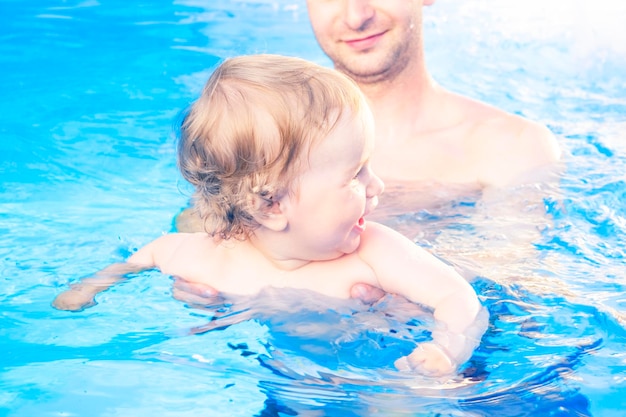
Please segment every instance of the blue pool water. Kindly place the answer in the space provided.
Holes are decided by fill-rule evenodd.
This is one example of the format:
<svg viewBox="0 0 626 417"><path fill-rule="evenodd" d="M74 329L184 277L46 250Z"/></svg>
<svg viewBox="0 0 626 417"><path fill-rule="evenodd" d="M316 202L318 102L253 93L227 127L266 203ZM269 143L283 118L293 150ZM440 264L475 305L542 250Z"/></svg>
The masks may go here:
<svg viewBox="0 0 626 417"><path fill-rule="evenodd" d="M626 133L626 34L622 28L626 7L613 1L490 1L440 0L426 11L427 54L434 77L445 86L548 124L566 152L564 171L556 186L532 184L475 198L470 196L398 217L398 227L418 227L417 242L478 276L472 283L491 314L490 327L480 347L457 379L446 384L393 371L392 361L424 337L429 320L390 297L371 307L298 293L266 294L239 304L188 305L171 297L172 280L155 272L142 274L98 296L99 305L79 313L56 312L49 303L67 284L129 254L135 248L172 229L172 216L188 203L189 190L176 171L173 123L180 110L196 97L213 66L222 58L242 53L270 52L297 55L328 65L311 34L302 0L122 1L0 0L0 416L230 416L315 415L342 416L621 416L626 406ZM521 223L541 232L529 245L516 244ZM543 204L531 207L520 196L541 194ZM540 225L532 223L537 210L542 213Z"/></svg>

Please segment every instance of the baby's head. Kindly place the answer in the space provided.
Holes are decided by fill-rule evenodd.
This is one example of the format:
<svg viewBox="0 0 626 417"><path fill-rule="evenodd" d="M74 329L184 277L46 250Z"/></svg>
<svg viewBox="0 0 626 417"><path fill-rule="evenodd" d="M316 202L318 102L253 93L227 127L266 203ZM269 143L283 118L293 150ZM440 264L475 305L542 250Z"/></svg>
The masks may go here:
<svg viewBox="0 0 626 417"><path fill-rule="evenodd" d="M228 59L217 68L209 79L201 95L190 108L182 123L178 151L178 161L183 177L195 187L194 204L209 234L223 238L245 238L259 226L254 217L264 206L272 206L272 200L295 190L294 180L306 162L306 156L310 149L329 135L344 112L348 111L355 115L369 110L362 94L354 82L337 71L297 58L274 55L253 55Z"/></svg>

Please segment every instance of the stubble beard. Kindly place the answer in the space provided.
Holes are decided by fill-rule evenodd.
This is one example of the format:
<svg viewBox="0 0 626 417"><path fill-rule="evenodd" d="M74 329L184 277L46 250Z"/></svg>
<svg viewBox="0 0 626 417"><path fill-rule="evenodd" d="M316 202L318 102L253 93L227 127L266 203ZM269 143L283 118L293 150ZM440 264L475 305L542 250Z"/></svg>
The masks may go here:
<svg viewBox="0 0 626 417"><path fill-rule="evenodd" d="M369 51L357 52L337 50L332 54L326 53L332 60L336 69L355 80L361 87L373 87L389 85L410 66L423 59L421 9L406 12L412 15L411 21L406 23L404 35L396 36L387 42L393 42L379 53ZM386 47L382 44L381 49Z"/></svg>
<svg viewBox="0 0 626 417"><path fill-rule="evenodd" d="M334 63L335 69L350 77L361 86L365 86L386 85L391 83L406 69L413 58L410 54L410 45L397 45L394 49L390 51L385 55L379 58L376 54L365 52L350 56L343 56L338 54L334 57L329 55Z"/></svg>

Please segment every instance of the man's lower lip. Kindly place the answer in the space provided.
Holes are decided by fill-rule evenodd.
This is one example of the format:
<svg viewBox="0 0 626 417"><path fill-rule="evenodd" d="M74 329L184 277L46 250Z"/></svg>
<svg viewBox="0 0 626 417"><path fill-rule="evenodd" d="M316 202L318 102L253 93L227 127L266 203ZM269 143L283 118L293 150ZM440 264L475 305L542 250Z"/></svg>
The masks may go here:
<svg viewBox="0 0 626 417"><path fill-rule="evenodd" d="M352 48L358 50L362 50L370 48L376 44L382 36L382 32L381 34L373 35L369 37L361 39L353 40L349 41L345 41L346 44Z"/></svg>

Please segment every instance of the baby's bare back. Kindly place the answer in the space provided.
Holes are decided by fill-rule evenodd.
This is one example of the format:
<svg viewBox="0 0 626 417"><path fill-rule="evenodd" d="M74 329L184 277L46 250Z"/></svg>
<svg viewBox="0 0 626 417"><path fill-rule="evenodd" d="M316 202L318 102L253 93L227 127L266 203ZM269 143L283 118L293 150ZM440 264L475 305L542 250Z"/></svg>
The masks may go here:
<svg viewBox="0 0 626 417"><path fill-rule="evenodd" d="M365 283L376 286L377 282L374 272L356 253L347 254L333 260L304 262L300 267L293 269L284 269L268 258L248 240L243 241L234 239L218 242L203 232L196 233L176 233L165 235L146 247L150 253L137 253L129 261L141 261L148 256L152 256L156 267L164 274L179 277L189 282L211 287L221 293L243 295L252 295L268 287L302 289L311 290L328 296L340 298L350 298L350 290L355 283Z"/></svg>

